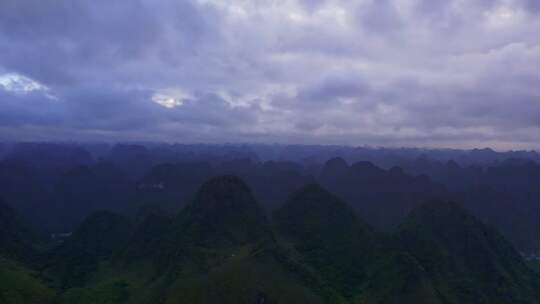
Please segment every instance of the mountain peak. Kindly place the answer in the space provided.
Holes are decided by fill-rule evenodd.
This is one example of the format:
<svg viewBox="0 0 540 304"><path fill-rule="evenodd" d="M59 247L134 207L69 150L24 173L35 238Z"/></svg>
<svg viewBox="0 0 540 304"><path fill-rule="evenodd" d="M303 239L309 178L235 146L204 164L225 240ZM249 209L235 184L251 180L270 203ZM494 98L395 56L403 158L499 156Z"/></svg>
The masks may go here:
<svg viewBox="0 0 540 304"><path fill-rule="evenodd" d="M251 199L244 200L236 202L232 199L234 194L239 194L251 196L251 191L242 179L233 175L225 175L212 178L203 184L197 194L196 199L197 204L206 204L213 206L218 204L221 206L236 203L255 203L255 201Z"/></svg>
<svg viewBox="0 0 540 304"><path fill-rule="evenodd" d="M372 163L368 161L361 161L354 163L351 167L355 172L359 172L367 174L377 174L377 175L381 174L385 172L384 170L376 166Z"/></svg>
<svg viewBox="0 0 540 304"><path fill-rule="evenodd" d="M253 216L262 216L259 213L260 209L250 189L242 179L233 175L225 175L212 178L201 185L190 208L195 213L219 217L227 214L236 212L239 214L250 211L254 212Z"/></svg>
<svg viewBox="0 0 540 304"><path fill-rule="evenodd" d="M289 205L295 204L300 205L307 208L312 207L316 205L337 206L345 208L350 208L345 203L340 200L333 194L325 189L320 185L316 183L311 183L292 193L288 201Z"/></svg>
<svg viewBox="0 0 540 304"><path fill-rule="evenodd" d="M294 238L300 237L305 234L316 234L318 239L327 236L329 241L337 235L360 233L365 230L368 226L362 223L350 206L317 184L309 184L292 194L284 205L274 213L274 219L283 234L291 236Z"/></svg>
<svg viewBox="0 0 540 304"><path fill-rule="evenodd" d="M342 158L340 157L336 157L328 160L325 164L325 166L329 167L340 168L344 168L348 167L348 165L346 161Z"/></svg>
<svg viewBox="0 0 540 304"><path fill-rule="evenodd" d="M267 220L263 211L256 201L249 187L238 176L226 175L212 178L203 184L200 188L191 204L179 214L178 223L180 227L179 233L196 243L208 245L225 244L241 244L251 242L268 235L269 231Z"/></svg>

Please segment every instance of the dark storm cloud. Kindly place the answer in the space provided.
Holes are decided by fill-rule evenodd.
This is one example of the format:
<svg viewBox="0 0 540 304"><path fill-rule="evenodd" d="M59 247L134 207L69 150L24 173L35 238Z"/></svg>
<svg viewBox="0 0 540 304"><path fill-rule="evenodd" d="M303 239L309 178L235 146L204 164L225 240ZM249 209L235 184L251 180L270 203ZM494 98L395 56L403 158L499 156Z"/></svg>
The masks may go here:
<svg viewBox="0 0 540 304"><path fill-rule="evenodd" d="M490 145L498 148L537 147L540 140L540 73L536 67L540 66L539 6L536 0L473 0L469 1L409 0L361 0L352 2L339 0L283 0L273 5L265 1L164 0L154 1L0 0L0 139L144 139L182 141L262 141L440 146Z"/></svg>

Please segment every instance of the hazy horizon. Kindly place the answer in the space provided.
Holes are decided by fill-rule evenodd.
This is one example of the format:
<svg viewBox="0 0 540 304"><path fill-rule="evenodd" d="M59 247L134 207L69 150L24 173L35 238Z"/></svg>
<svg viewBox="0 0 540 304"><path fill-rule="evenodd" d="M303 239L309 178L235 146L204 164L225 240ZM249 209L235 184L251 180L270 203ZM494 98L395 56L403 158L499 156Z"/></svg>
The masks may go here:
<svg viewBox="0 0 540 304"><path fill-rule="evenodd" d="M225 146L278 146L282 147L291 146L320 147L334 147L371 149L375 150L380 149L398 150L402 149L407 150L437 150L444 151L446 150L453 151L491 150L499 153L524 151L527 152L537 152L538 154L539 149L497 149L492 147L486 146L456 147L418 146L396 146L358 145L348 144L300 143L290 142L292 143L269 142L180 142L170 141L118 140L73 140L68 139L64 140L20 140L6 141L0 140L0 144L16 145L17 144L48 144L71 145L140 145L144 146L175 145Z"/></svg>

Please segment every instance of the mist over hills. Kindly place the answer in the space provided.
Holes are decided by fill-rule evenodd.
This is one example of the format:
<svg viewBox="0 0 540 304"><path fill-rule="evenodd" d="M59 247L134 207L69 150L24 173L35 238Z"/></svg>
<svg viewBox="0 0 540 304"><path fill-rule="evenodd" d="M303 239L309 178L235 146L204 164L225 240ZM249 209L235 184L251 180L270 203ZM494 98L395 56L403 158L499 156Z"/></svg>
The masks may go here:
<svg viewBox="0 0 540 304"><path fill-rule="evenodd" d="M540 210L536 205L539 196L540 170L537 152L531 151L496 152L490 149L472 150L381 149L328 146L234 145L186 145L154 144L150 145L116 144L3 143L4 155L0 162L0 196L33 225L48 233L71 232L92 211L105 209L125 214L135 214L140 206L153 203L168 212L175 212L191 200L199 186L207 179L215 175L232 174L242 177L249 185L265 210L270 211L284 203L290 193L309 183L318 182L349 203L374 226L384 230L393 229L414 206L430 198L449 199L460 202L481 219L499 228L520 250L533 251L540 248L540 230L537 223Z"/></svg>
<svg viewBox="0 0 540 304"><path fill-rule="evenodd" d="M536 152L497 152L490 150L469 150L379 149L319 146L240 145L130 145L25 143L3 144L0 165L0 261L4 266L0 272L0 282L10 281L10 286L0 290L0 303L216 303L540 303L540 278L526 261L540 250L539 207L540 166Z"/></svg>

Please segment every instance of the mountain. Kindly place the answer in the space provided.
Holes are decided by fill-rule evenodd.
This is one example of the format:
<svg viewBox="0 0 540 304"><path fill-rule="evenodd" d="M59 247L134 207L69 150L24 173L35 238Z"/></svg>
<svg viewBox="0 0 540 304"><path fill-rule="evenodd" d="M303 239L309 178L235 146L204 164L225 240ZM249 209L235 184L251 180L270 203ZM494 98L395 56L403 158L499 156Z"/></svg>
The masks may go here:
<svg viewBox="0 0 540 304"><path fill-rule="evenodd" d="M493 229L483 224L477 219L455 203L439 201L433 201L414 209L404 223L400 226L398 236L402 245L417 259L429 275L440 296L444 299L444 303L540 303L540 291L539 278L532 270L527 267L521 257L505 239Z"/></svg>
<svg viewBox="0 0 540 304"><path fill-rule="evenodd" d="M183 210L177 218L177 228L181 233L181 238L188 242L192 241L201 245L209 244L213 246L226 245L241 245L262 239L269 236L269 226L264 212L256 202L252 192L242 180L234 176L224 176L217 178L213 178L201 186L193 203Z"/></svg>
<svg viewBox="0 0 540 304"><path fill-rule="evenodd" d="M80 288L67 288L59 297L59 303L94 303L98 302L123 303L372 303L382 304L423 303L429 304L478 303L514 304L537 303L540 289L539 278L526 265L510 243L455 204L436 202L421 205L413 210L394 236L380 233L359 218L353 208L317 184L310 184L291 194L286 203L274 212L273 221L269 222L246 183L236 176L220 176L203 183L191 203L172 218L152 210L142 210L142 217L133 233L120 233L131 237L113 243L122 244L101 254L92 251L98 259L93 260L92 276L87 276ZM93 225L83 225L82 231L94 231ZM381 171L366 164L365 170ZM391 174L403 174L398 170L390 170Z"/></svg>
<svg viewBox="0 0 540 304"><path fill-rule="evenodd" d="M540 209L537 203L540 196L540 163L523 158L512 158L501 160L482 166L476 164L469 166L462 166L454 161L443 162L425 157L421 157L404 170L411 174L423 174L429 176L433 180L442 184L451 191L451 195L438 198L463 202L463 206L483 221L494 226L521 251L529 253L535 253L540 250L540 225L537 219L540 217ZM515 156L522 155L516 152Z"/></svg>
<svg viewBox="0 0 540 304"><path fill-rule="evenodd" d="M136 198L136 205L156 204L165 210L169 210L172 212L177 212L189 203L200 186L213 175L213 169L208 162L182 162L173 164L167 163L155 166L137 183Z"/></svg>
<svg viewBox="0 0 540 304"><path fill-rule="evenodd" d="M0 196L4 198L5 202L18 212L32 227L39 227L45 220L44 214L49 214L50 204L50 191L44 186L43 182L38 179L36 169L29 164L21 161L13 160L5 160L0 162Z"/></svg>
<svg viewBox="0 0 540 304"><path fill-rule="evenodd" d="M136 256L144 258L141 252L148 252L151 258L168 267L185 258L189 259L191 254L190 250L197 250L203 248L210 250L218 250L243 246L271 238L270 227L263 211L256 201L247 185L240 178L233 176L223 176L210 179L201 185L190 204L186 206L172 219L158 213L150 211L138 227L125 252L129 258ZM146 212L144 207L141 212Z"/></svg>
<svg viewBox="0 0 540 304"><path fill-rule="evenodd" d="M35 303L44 304L53 303L55 292L40 280L36 271L33 271L18 262L0 257L0 303L5 304L14 304Z"/></svg>
<svg viewBox="0 0 540 304"><path fill-rule="evenodd" d="M55 292L49 288L40 280L36 271L32 270L30 266L36 266L39 255L38 251L34 246L38 240L35 235L26 225L17 213L11 208L6 205L0 199L0 303L5 304L34 303L51 303Z"/></svg>
<svg viewBox="0 0 540 304"><path fill-rule="evenodd" d="M71 169L59 177L54 186L52 193L53 203L48 206L51 210L46 212L50 213L49 222L46 227L54 232L68 232L72 231L89 215L98 210L107 210L119 213L126 211L129 207L131 202L129 200L132 196L134 185L128 179L114 164L104 162L100 162L90 166L78 166Z"/></svg>
<svg viewBox="0 0 540 304"><path fill-rule="evenodd" d="M60 175L75 166L89 165L94 161L88 152L78 145L70 144L42 143L35 143L29 142L15 144L9 153L5 156L5 160L11 162L18 162L23 163L33 168L34 176L36 178L46 186L50 186Z"/></svg>
<svg viewBox="0 0 540 304"><path fill-rule="evenodd" d="M2 199L0 197L0 256L28 263L33 263L38 255L37 251L34 246L38 240L38 239L34 232L27 226L15 210L3 203Z"/></svg>
<svg viewBox="0 0 540 304"><path fill-rule="evenodd" d="M320 176L320 180L326 184L332 184L332 186L336 186L335 183L337 183L336 177L344 177L347 172L349 168L348 164L346 162L343 158L338 157L330 159L326 162L321 171Z"/></svg>
<svg viewBox="0 0 540 304"><path fill-rule="evenodd" d="M282 205L290 193L302 186L314 181L314 178L308 175L306 169L302 166L296 163L284 161L267 161L263 163L258 163L248 159L238 160L219 163L218 170L224 174L234 175L238 176L244 180L252 190L256 198L266 211L270 211Z"/></svg>
<svg viewBox="0 0 540 304"><path fill-rule="evenodd" d="M192 202L175 217L171 218L150 212L138 226L127 244L108 262L101 262L99 269L82 289L72 288L65 291L60 297L61 304L91 298L96 302L110 301L112 295L118 299L117 303L307 303L323 303L322 289L312 288L316 281L308 271L299 271L304 268L286 255L276 242L265 214L257 202L248 186L239 178L232 176L220 176L209 180L200 187Z"/></svg>
<svg viewBox="0 0 540 304"><path fill-rule="evenodd" d="M401 251L388 239L378 234L369 226L358 219L351 207L318 185L311 184L294 193L283 207L275 212L274 219L279 232L302 256L304 262L321 274L329 285L343 295L348 303L440 303L435 292L423 271L412 257Z"/></svg>
<svg viewBox="0 0 540 304"><path fill-rule="evenodd" d="M126 175L136 180L145 175L156 162L155 158L147 147L141 145L127 144L115 144L104 158L106 161L110 162L123 169Z"/></svg>
<svg viewBox="0 0 540 304"><path fill-rule="evenodd" d="M74 233L66 240L52 251L48 266L44 268L46 276L57 283L62 288L66 288L83 285L91 274L98 270L99 263L104 260L111 258L114 253L119 250L126 244L132 233L132 224L127 218L108 211L97 211L88 217Z"/></svg>
<svg viewBox="0 0 540 304"><path fill-rule="evenodd" d="M171 218L158 211L156 212L145 207L141 211L138 217L139 218L138 223L131 238L128 241L125 247L117 259L118 262L125 265L135 265L145 259L150 259L159 258L161 254L164 237L168 235L171 231L173 222ZM152 261L156 264L160 261Z"/></svg>
<svg viewBox="0 0 540 304"><path fill-rule="evenodd" d="M398 167L385 170L364 161L349 166L344 160L335 159L321 169L320 179L331 186L359 192L352 206L325 187L302 178L302 168L283 162L255 164L250 161L234 161L198 166L179 164L156 167L142 180L150 185L166 181L169 210L164 210L159 203L162 196L147 192L148 201L141 206L134 199L133 219L110 211L97 211L86 217L70 237L45 243L34 235L14 209L0 203L0 303L43 303L66 304L125 303L129 304L162 303L236 303L423 304L540 304L540 278L524 262L512 245L494 229L484 224L459 205L442 201L420 202L427 192L416 193L426 185L436 187L426 177L411 177ZM249 183L234 175L221 175L202 182L187 201L173 200L185 189L177 190L198 167L213 171L236 171L250 177L253 184L263 186L263 181L270 182L281 174L298 179L299 188L275 209L270 220ZM85 196L92 196L95 208L107 200L93 199L110 195L91 192L115 192L119 188L102 186L123 179L111 163L98 162L90 166L75 166L61 181L63 191L71 202L89 202ZM381 204L377 210L396 215L412 209L394 233L382 232L363 218L363 212L372 200ZM272 177L259 176L268 167ZM188 188L196 188L194 178ZM507 187L519 187L517 182ZM394 189L386 195L384 189ZM209 172L201 172L200 179Z"/></svg>
<svg viewBox="0 0 540 304"><path fill-rule="evenodd" d="M348 203L371 225L378 229L392 231L418 203L434 198L446 200L459 201L479 219L496 227L521 251L527 254L535 254L540 251L540 209L538 205L540 175L539 154L533 151L511 151L502 153L487 149L466 150L386 149L335 146L223 145L113 144L85 143L0 143L3 157L0 161L0 194L10 206L16 210L32 228L42 235L71 232L93 211L104 209L131 216L144 204L158 204L170 215L175 214L192 200L197 190L204 181L213 176L227 174L240 176L251 189L256 199L265 210L271 211L281 206L291 192L309 183L318 182Z"/></svg>
<svg viewBox="0 0 540 304"><path fill-rule="evenodd" d="M288 257L281 256L264 212L255 199L249 187L238 177L227 175L210 179L201 186L192 203L182 210L174 220L169 240L173 252L169 252L169 269L175 269L180 275L175 280L175 284L189 289L188 294L194 297L192 303L212 303L216 301L223 303L258 303L271 302L280 303L295 302L302 303L319 302L318 295L308 289L296 275L286 269L293 261L284 262ZM194 285L185 286L186 280ZM172 298L179 296L171 293Z"/></svg>
<svg viewBox="0 0 540 304"><path fill-rule="evenodd" d="M412 209L420 203L431 198L448 197L449 195L443 186L433 182L426 176L410 176L397 167L387 170L381 169L370 162L362 161L348 166L343 159L335 158L328 161L323 167L319 176L321 184L342 199L347 202L371 225L380 230L391 231L403 220Z"/></svg>

